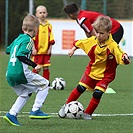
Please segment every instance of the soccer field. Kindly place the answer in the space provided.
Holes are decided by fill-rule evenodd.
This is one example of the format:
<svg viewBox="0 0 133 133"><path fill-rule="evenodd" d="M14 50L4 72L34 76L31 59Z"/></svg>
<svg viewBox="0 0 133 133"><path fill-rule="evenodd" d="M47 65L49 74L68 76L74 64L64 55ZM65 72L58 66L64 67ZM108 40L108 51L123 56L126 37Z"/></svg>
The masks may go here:
<svg viewBox="0 0 133 133"><path fill-rule="evenodd" d="M40 120L33 119L29 119L28 115L34 101L35 94L33 94L18 116L18 121L23 125L20 127L15 127L10 125L2 118L5 114L10 108L16 99L17 97L13 91L8 85L5 78L6 67L7 65L8 56L4 54L0 54L0 133L133 133L133 109L132 103L133 93L132 85L133 87L132 78L133 73L132 71L133 67L132 64L125 66L118 66L117 71L116 79L109 85L117 93L105 93L98 108L96 110L93 115L93 120L88 120L78 119L80 120L72 119L63 119L59 118L57 114L60 108L65 102L72 89L76 86L85 69L86 66L90 59L86 56L74 56L70 59L68 56L58 55L53 55L51 59L52 66L50 67L51 75L51 82L56 77L63 77L66 82L66 88L63 90L53 90L51 89L44 105L41 109L52 116L50 119ZM92 92L87 91L77 100L82 103L85 109L92 95ZM133 63L133 59L132 60Z"/></svg>

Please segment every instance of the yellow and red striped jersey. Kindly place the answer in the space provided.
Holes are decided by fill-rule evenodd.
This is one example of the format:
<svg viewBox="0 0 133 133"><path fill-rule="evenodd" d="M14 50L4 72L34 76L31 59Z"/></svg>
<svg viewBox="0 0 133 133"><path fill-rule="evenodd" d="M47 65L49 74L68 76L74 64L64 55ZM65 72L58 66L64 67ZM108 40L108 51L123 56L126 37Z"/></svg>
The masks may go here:
<svg viewBox="0 0 133 133"><path fill-rule="evenodd" d="M98 80L100 80L105 77L113 79L115 78L116 68L118 64L124 64L124 62L122 60L122 56L124 53L124 52L119 46L112 38L112 36L110 33L109 39L105 42L106 43L101 45L98 41L98 39L94 36L93 36L90 38L80 40L76 41L75 40L74 46L81 49L90 57L90 61L86 69L85 73L92 78Z"/></svg>
<svg viewBox="0 0 133 133"><path fill-rule="evenodd" d="M37 49L37 54L46 54L49 47L49 46L54 44L55 43L53 33L52 26L46 19L46 23L45 24L41 24L41 22L39 28L38 33L35 38L33 38L35 45L36 51Z"/></svg>

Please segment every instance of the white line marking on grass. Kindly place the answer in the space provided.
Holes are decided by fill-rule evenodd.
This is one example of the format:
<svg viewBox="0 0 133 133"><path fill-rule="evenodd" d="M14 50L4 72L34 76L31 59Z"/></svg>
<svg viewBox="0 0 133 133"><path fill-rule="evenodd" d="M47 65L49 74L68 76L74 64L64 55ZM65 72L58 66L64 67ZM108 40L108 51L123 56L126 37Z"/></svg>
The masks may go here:
<svg viewBox="0 0 133 133"><path fill-rule="evenodd" d="M92 116L133 116L133 114L92 114ZM28 112L20 112L20 115L17 116L20 117L27 117L25 116L29 114L29 112ZM58 117L58 113L47 113L53 117ZM7 111L0 111L0 114L3 113L7 113ZM0 118L4 117L1 115L0 115ZM24 114L26 114L26 115L21 115L21 113Z"/></svg>
<svg viewBox="0 0 133 133"><path fill-rule="evenodd" d="M92 114L92 116L133 116L133 114Z"/></svg>

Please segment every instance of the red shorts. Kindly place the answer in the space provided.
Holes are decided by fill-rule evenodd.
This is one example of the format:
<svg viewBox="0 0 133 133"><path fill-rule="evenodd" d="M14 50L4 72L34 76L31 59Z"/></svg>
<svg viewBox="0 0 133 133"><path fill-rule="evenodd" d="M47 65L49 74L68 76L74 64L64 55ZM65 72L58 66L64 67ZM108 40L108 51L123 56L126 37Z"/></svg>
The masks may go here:
<svg viewBox="0 0 133 133"><path fill-rule="evenodd" d="M37 64L44 66L50 66L51 64L50 59L51 55L36 55L34 56L33 57L33 61Z"/></svg>
<svg viewBox="0 0 133 133"><path fill-rule="evenodd" d="M94 91L96 89L98 89L104 92L105 92L108 86L108 84L113 80L108 78L104 78L101 80L97 80L93 79L87 75L85 74L84 73L81 79L80 78L79 84L85 87L89 90Z"/></svg>

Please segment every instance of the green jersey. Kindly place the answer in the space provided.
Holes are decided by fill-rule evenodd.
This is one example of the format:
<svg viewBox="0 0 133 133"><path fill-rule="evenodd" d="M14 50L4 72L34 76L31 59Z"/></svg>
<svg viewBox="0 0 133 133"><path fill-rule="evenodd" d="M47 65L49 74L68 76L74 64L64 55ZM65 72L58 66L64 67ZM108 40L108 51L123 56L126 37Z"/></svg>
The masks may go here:
<svg viewBox="0 0 133 133"><path fill-rule="evenodd" d="M30 75L31 71L28 69L28 65L24 63L17 58L17 56L24 56L28 58L29 60L31 55L33 44L34 46L34 43L32 39L29 35L25 34L20 34L6 49L6 53L9 53L10 54L10 58L8 64L6 75L7 80L9 85L12 86L16 85L23 84L30 82L34 77Z"/></svg>

